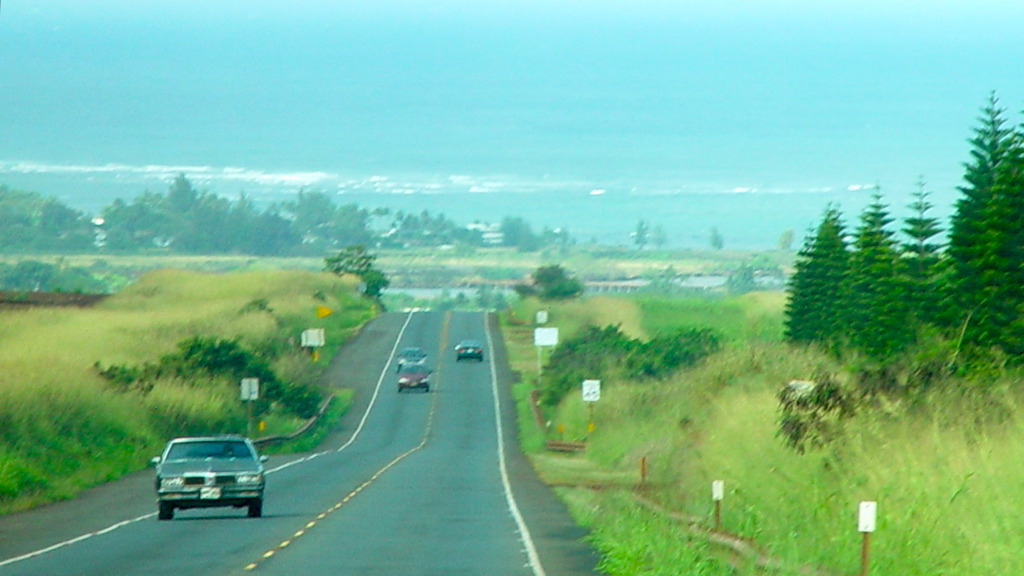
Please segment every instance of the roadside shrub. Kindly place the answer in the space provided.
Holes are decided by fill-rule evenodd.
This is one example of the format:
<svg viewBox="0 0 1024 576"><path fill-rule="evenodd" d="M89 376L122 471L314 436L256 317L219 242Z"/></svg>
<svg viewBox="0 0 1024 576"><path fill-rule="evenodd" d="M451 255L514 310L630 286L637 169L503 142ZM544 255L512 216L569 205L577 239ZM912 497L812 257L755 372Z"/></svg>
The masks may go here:
<svg viewBox="0 0 1024 576"><path fill-rule="evenodd" d="M152 392L157 381L170 379L187 382L200 386L209 384L229 386L237 385L243 378L259 378L261 399L254 406L258 415L269 409L271 404L276 403L300 417L307 418L315 413L321 399L320 391L313 385L282 381L270 366L269 359L246 348L237 340L196 336L179 342L177 352L164 356L156 363L149 363L138 366L115 365L107 367L97 365L100 374L116 389L123 392L137 392L144 395Z"/></svg>
<svg viewBox="0 0 1024 576"><path fill-rule="evenodd" d="M579 386L583 379L600 378L615 369L624 369L628 374L643 378L653 378L662 377L683 366L692 365L720 349L720 340L716 333L709 329L685 329L671 335L659 337L645 342L627 337L618 326L606 326L602 328L590 326L574 337L567 339L556 347L547 365L541 382L540 403L546 406L555 406L569 392Z"/></svg>
<svg viewBox="0 0 1024 576"><path fill-rule="evenodd" d="M579 297L583 293L584 287L582 281L570 276L566 270L558 265L551 265L538 267L532 274L532 284L517 284L512 289L522 298L536 296L543 300L565 300Z"/></svg>
<svg viewBox="0 0 1024 576"><path fill-rule="evenodd" d="M321 393L312 386L275 381L267 390L266 395L267 400L279 403L301 418L310 418L315 414L322 399Z"/></svg>
<svg viewBox="0 0 1024 576"><path fill-rule="evenodd" d="M627 359L626 366L633 375L644 377L657 377L662 376L682 366L692 365L720 349L720 339L715 332L709 329L688 329L669 336L659 337L639 345L632 349Z"/></svg>
<svg viewBox="0 0 1024 576"><path fill-rule="evenodd" d="M637 346L637 342L625 336L617 326L607 326L603 328L590 326L575 336L565 340L556 346L545 368L540 391L540 403L546 406L555 406L569 392L579 386L583 379L600 377L611 366L621 364L632 347Z"/></svg>
<svg viewBox="0 0 1024 576"><path fill-rule="evenodd" d="M250 351L243 348L237 339L227 339L200 337L197 336L184 340L178 344L179 353L163 357L160 362L163 367L174 372L179 376L186 377L195 372L225 376L234 380L248 377L259 378L262 383L270 383L277 379L264 359L258 357Z"/></svg>
<svg viewBox="0 0 1024 576"><path fill-rule="evenodd" d="M786 445L801 454L813 449L824 447L838 437L843 421L853 414L855 404L852 395L841 386L832 375L820 374L812 381L792 381L782 388L778 395L780 412L777 435L782 438Z"/></svg>

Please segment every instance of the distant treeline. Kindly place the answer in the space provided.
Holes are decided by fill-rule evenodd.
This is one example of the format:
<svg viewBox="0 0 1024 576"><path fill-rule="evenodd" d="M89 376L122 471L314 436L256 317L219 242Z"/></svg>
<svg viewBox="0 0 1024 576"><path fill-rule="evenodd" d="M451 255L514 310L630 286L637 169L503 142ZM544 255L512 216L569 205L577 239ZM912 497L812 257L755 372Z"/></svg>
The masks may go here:
<svg viewBox="0 0 1024 576"><path fill-rule="evenodd" d="M926 386L942 375L967 367L996 366L1021 362L1024 346L1024 125L1010 126L996 97L992 94L970 139L970 159L965 165L964 183L949 225L947 246L935 241L944 230L938 220L929 216L928 196L922 184L898 233L892 229L893 220L880 195L861 213L856 229L849 233L838 207L828 207L819 226L802 246L791 282L787 316L787 338L794 342L821 345L843 355L853 353L875 365L864 369L876 372L877 386ZM901 369L906 376L896 378Z"/></svg>
<svg viewBox="0 0 1024 576"><path fill-rule="evenodd" d="M519 217L504 217L499 224L460 225L440 214L393 212L383 209L369 210L354 204L336 205L325 192L301 191L294 200L261 209L245 194L233 201L194 187L184 174L177 176L165 194L146 192L129 201L118 199L93 216L74 209L53 198L0 186L0 248L3 252L120 253L233 254L260 256L320 256L350 245L389 247L460 245L469 246L505 246L532 252L548 245L573 243L563 229L534 231L529 223Z"/></svg>

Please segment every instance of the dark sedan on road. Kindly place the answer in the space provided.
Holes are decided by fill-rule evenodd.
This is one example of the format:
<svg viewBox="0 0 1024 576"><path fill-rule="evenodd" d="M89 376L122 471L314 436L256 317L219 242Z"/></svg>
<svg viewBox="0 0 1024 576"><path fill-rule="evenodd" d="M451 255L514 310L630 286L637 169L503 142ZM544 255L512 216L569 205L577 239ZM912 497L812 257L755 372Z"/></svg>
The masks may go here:
<svg viewBox="0 0 1024 576"><path fill-rule="evenodd" d="M456 357L456 361L460 361L466 359L473 359L482 362L484 358L484 353L482 344L475 340L463 340L456 345L455 349Z"/></svg>
<svg viewBox="0 0 1024 576"><path fill-rule="evenodd" d="M265 484L263 463L267 457L258 455L253 445L247 438L235 436L180 437L169 442L160 456L153 458L152 462L156 467L156 486L159 520L173 519L175 509L215 507L247 507L248 517L261 517Z"/></svg>
<svg viewBox="0 0 1024 576"><path fill-rule="evenodd" d="M429 393L430 385L430 375L431 371L425 364L407 364L400 368L398 379L398 393L413 389L418 389Z"/></svg>

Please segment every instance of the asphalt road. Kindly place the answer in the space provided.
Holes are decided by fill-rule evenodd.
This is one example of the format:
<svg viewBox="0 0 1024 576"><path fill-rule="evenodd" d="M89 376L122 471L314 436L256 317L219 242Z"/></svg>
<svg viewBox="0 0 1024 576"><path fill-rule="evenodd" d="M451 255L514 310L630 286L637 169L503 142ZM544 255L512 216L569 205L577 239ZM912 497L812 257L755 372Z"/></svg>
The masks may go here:
<svg viewBox="0 0 1024 576"><path fill-rule="evenodd" d="M594 574L595 556L559 500L538 480L516 444L514 408L508 391L510 382L503 344L491 318L481 313L388 313L370 323L331 364L328 377L332 385L356 389L353 407L315 453L271 457L263 518L248 519L243 508L178 510L173 521L156 521L151 470L92 489L74 500L0 518L0 575L62 576L208 575L452 575L567 576ZM418 346L430 353L432 391L397 393L393 353L403 346ZM451 347L465 337L487 344L486 360L456 362Z"/></svg>

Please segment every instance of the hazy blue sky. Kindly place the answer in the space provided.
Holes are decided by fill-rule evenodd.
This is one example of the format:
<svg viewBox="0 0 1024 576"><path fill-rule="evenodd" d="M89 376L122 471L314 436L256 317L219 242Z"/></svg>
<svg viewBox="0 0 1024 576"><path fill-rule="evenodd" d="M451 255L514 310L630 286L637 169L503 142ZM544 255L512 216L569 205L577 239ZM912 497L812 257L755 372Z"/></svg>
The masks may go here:
<svg viewBox="0 0 1024 576"><path fill-rule="evenodd" d="M840 24L853 22L914 27L939 23L969 25L986 25L995 30L1011 30L1015 26L1014 19L1024 16L1024 3L1014 0L718 0L714 1L660 0L509 0L505 1L439 0L337 0L305 0L262 2L254 0L103 0L3 0L1 13L8 17L45 17L57 23L73 20L158 19L169 23L177 19L322 19L326 15L403 15L410 18L435 17L470 17L484 19L550 18L554 17L585 20L605 18L646 20L666 18L694 18L711 21L723 19L766 23L782 20Z"/></svg>
<svg viewBox="0 0 1024 576"><path fill-rule="evenodd" d="M403 190L424 190L423 181L451 183L454 174L503 184L462 188L513 191L528 189L638 191L831 190L876 183L905 196L922 175L946 204L952 202L968 156L966 140L989 91L997 91L1016 123L1024 101L1024 0L756 0L656 1L280 0L0 0L0 175L0 180L67 197L133 192L150 183L102 168L107 164L225 167L285 173L322 171L338 177L319 186L384 175ZM252 181L237 182L234 172L207 184L216 191L252 190ZM66 165L99 166L79 179L72 180ZM41 167L4 169L4 162L38 163Z"/></svg>

